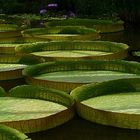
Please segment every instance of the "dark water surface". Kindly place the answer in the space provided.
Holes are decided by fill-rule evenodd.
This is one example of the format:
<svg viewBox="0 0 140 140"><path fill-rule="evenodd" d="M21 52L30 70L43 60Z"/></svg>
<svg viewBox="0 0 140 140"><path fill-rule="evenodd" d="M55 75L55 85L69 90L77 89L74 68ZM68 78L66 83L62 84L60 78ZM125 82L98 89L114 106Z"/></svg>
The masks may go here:
<svg viewBox="0 0 140 140"><path fill-rule="evenodd" d="M52 129L46 131L35 133L29 135L32 139L33 140L140 140L140 130L134 130L117 128L109 126L105 126L87 121L77 116L75 118L68 122L62 125ZM140 28L130 27L129 27L123 32L114 33L103 35L102 36L102 40L107 40L112 41L125 43L129 45L130 46L129 53L127 60L140 61L138 57L133 57L130 53L134 50L140 50Z"/></svg>
<svg viewBox="0 0 140 140"><path fill-rule="evenodd" d="M68 122L63 125L57 127L43 132L33 134L29 134L32 139L33 140L140 140L140 131L138 130L122 129L109 126L105 126L90 122L85 120L78 117L75 117L74 119Z"/></svg>
<svg viewBox="0 0 140 140"><path fill-rule="evenodd" d="M112 33L108 34L104 34L100 35L103 37L100 39L105 40L118 42L121 43L119 42L123 43L127 43L125 44L129 45L130 49L129 50L129 54L128 58L125 59L128 60L140 61L139 58L140 60L140 58L132 56L132 51L136 50L140 50L140 27L136 26L137 27L133 26L134 27L130 26L129 27L125 27L127 28L122 32Z"/></svg>

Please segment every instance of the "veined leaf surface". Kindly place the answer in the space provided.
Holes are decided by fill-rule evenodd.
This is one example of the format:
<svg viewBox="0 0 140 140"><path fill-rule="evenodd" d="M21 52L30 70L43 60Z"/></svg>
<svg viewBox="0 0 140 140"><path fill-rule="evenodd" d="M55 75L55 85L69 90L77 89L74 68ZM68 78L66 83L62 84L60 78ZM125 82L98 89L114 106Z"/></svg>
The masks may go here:
<svg viewBox="0 0 140 140"><path fill-rule="evenodd" d="M59 104L49 101L42 100L36 99L21 98L13 97L1 97L0 100L0 122L19 121L23 120L36 119L46 117L60 112L67 109L68 108L64 106L60 104Z"/></svg>
<svg viewBox="0 0 140 140"><path fill-rule="evenodd" d="M126 73L115 71L61 71L57 72L54 72L42 74L35 77L33 78L38 79L51 81L66 82L82 83L99 82L106 81L115 79L128 78L140 77L136 74Z"/></svg>

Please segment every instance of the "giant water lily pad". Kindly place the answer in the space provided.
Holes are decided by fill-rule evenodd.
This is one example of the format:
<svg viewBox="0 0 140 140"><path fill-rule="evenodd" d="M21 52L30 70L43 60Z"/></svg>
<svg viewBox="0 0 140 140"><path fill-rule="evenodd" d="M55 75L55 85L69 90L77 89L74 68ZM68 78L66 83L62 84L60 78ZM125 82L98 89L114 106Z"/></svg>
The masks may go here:
<svg viewBox="0 0 140 140"><path fill-rule="evenodd" d="M50 28L52 27L42 28L36 28L28 29L24 30L23 35L25 36L45 38L47 39L59 41L62 40L96 40L100 38L99 32L96 31L96 30L84 27L75 27L69 26L67 27L56 27Z"/></svg>
<svg viewBox="0 0 140 140"><path fill-rule="evenodd" d="M0 64L0 80L6 80L15 79L23 77L21 72L22 70L23 69L27 66L23 64Z"/></svg>
<svg viewBox="0 0 140 140"><path fill-rule="evenodd" d="M126 57L127 55L127 51L129 47L125 44L106 41L72 41L74 42L68 41L58 41L60 42L54 41L56 42L48 42L34 43L27 45L20 45L16 47L16 53L23 54L30 53L34 56L45 61L60 60L71 60L92 59L96 60L100 59L101 61L102 59L104 60L121 59Z"/></svg>
<svg viewBox="0 0 140 140"><path fill-rule="evenodd" d="M15 47L17 47L17 46L22 44L29 45L29 44L34 42L38 42L49 41L46 39L39 38L33 37L15 37L11 38L0 38L0 54L15 54Z"/></svg>
<svg viewBox="0 0 140 140"><path fill-rule="evenodd" d="M37 84L45 86L63 90L68 91L70 91L76 87L80 85L89 83L94 82L94 83L106 81L116 79L127 78L140 77L140 64L135 62L121 61L95 61L89 60L91 61L62 61L45 63L34 66L28 67L23 70L23 73L26 77L26 81L29 83L37 85Z"/></svg>
<svg viewBox="0 0 140 140"><path fill-rule="evenodd" d="M7 24L0 24L0 38L6 38L13 37L17 37L21 36L21 32L18 26L17 25Z"/></svg>
<svg viewBox="0 0 140 140"><path fill-rule="evenodd" d="M138 77L138 75L136 74L126 73L122 72L110 71L61 71L59 72L54 72L42 74L38 76L34 77L36 79L52 81L58 82L62 82L79 83L83 83L100 82L112 79L125 78L129 78Z"/></svg>
<svg viewBox="0 0 140 140"><path fill-rule="evenodd" d="M17 30L18 31L8 31L0 32L0 37L1 39L6 38L17 37L21 37L22 35L21 36L21 31Z"/></svg>
<svg viewBox="0 0 140 140"><path fill-rule="evenodd" d="M17 44L0 44L0 54L15 54L15 47L19 45Z"/></svg>
<svg viewBox="0 0 140 140"><path fill-rule="evenodd" d="M30 43L37 42L46 41L50 41L45 39L40 38L36 37L38 38L34 37L12 37L8 38L0 38L0 43L2 47L2 44L9 44L10 47L10 43L12 46L12 44L16 44L14 45L19 44Z"/></svg>
<svg viewBox="0 0 140 140"><path fill-rule="evenodd" d="M19 27L17 25L11 24L0 24L0 32L9 31L18 30Z"/></svg>
<svg viewBox="0 0 140 140"><path fill-rule="evenodd" d="M110 54L112 53L97 51L81 51L74 50L70 51L51 51L47 52L49 51L43 52L39 52L31 53L38 56L43 56L46 57L44 56L53 57L61 57L59 56L68 57L84 57L91 56L106 55Z"/></svg>
<svg viewBox="0 0 140 140"><path fill-rule="evenodd" d="M7 54L4 55L3 53L1 56L0 54L0 64L7 64L11 65L12 64L34 64L42 62L42 60L41 60L36 57L28 55L21 55Z"/></svg>
<svg viewBox="0 0 140 140"><path fill-rule="evenodd" d="M115 21L109 20L93 19L88 19L72 18L74 19L69 19L56 21L54 20L55 21L50 21L46 23L46 26L52 26L50 27L59 26L83 26L93 28L100 31L101 33L116 32L124 30L124 25L123 27L124 22L122 21Z"/></svg>
<svg viewBox="0 0 140 140"><path fill-rule="evenodd" d="M1 97L0 100L1 104L0 111L1 113L0 118L0 122L18 121L28 120L32 119L36 119L46 117L52 115L53 115L67 109L68 108L64 106L59 104L48 101L41 100L37 99L29 99L13 97Z"/></svg>
<svg viewBox="0 0 140 140"><path fill-rule="evenodd" d="M23 86L19 86L12 89L10 91L9 97L0 97L1 106L0 109L0 114L1 112L0 119L0 124L5 124L12 127L17 129L23 132L28 133L40 131L55 127L56 126L62 124L66 122L72 118L74 114L73 105L74 104L73 100L69 95L64 92L56 90L43 88L43 87L24 85Z"/></svg>
<svg viewBox="0 0 140 140"><path fill-rule="evenodd" d="M24 78L22 74L22 70L28 65L36 64L42 62L36 58L35 58L31 56L25 55L27 56L13 55L0 55L0 86L1 86L7 90L9 90L9 89L18 85L24 84L25 82Z"/></svg>
<svg viewBox="0 0 140 140"><path fill-rule="evenodd" d="M134 129L140 129L140 104L139 100L140 94L140 78L133 78L131 79L123 79L111 81L96 84L89 84L75 89L71 92L71 96L76 100L76 105L78 114L82 117L90 121L100 123L105 125L109 125L118 127Z"/></svg>
<svg viewBox="0 0 140 140"><path fill-rule="evenodd" d="M75 60L90 59L99 60L97 59L101 60L104 59L102 60L110 59L107 57L109 57L114 54L110 52L109 54L109 52L97 51L88 51L80 50L82 51L76 50L69 50L65 51L61 50L59 51L51 51L35 52L30 54L34 56L39 59L40 59L45 62L46 61L51 61L55 60L59 61L64 60Z"/></svg>
<svg viewBox="0 0 140 140"><path fill-rule="evenodd" d="M20 85L25 83L25 81L22 74L22 70L28 65L20 64L15 64L9 63L11 64L5 63L1 64L0 65L0 87L1 85L4 89L8 90L13 87L17 85ZM0 60L1 62L1 57Z"/></svg>
<svg viewBox="0 0 140 140"><path fill-rule="evenodd" d="M92 98L82 101L82 105L83 104L96 109L107 111L119 113L136 114L140 114L140 107L139 109L140 104L139 100L140 96L140 92L127 92L123 93L119 93L110 95L99 96L94 98Z"/></svg>
<svg viewBox="0 0 140 140"><path fill-rule="evenodd" d="M0 72L4 71L8 71L12 70L21 69L25 68L25 65L21 64L0 64Z"/></svg>
<svg viewBox="0 0 140 140"><path fill-rule="evenodd" d="M0 125L0 139L3 140L32 140L28 138L29 137L19 131L15 129L4 125Z"/></svg>

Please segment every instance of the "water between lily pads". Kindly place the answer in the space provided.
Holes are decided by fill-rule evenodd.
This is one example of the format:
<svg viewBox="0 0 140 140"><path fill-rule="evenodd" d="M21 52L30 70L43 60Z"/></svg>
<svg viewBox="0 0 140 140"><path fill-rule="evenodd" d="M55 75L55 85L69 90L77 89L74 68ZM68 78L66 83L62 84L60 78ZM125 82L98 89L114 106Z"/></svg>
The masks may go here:
<svg viewBox="0 0 140 140"><path fill-rule="evenodd" d="M140 140L140 131L137 130L123 129L107 126L99 125L101 124L92 123L83 119L82 119L77 116L75 116L75 118L68 122L62 125L52 129L41 132L36 133L28 135L33 139L31 140ZM127 43L130 47L129 56L127 59L127 60L131 60L140 61L139 59L132 56L131 53L132 50L140 50L140 28L132 28L130 27L125 30L126 31L115 33L111 33L102 35L102 40L106 40L118 42Z"/></svg>

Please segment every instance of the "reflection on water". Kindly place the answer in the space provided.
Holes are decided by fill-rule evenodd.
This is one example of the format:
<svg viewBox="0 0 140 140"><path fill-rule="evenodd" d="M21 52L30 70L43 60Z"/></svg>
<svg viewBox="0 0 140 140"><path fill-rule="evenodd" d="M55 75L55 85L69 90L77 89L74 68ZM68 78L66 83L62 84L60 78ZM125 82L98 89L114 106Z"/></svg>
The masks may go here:
<svg viewBox="0 0 140 140"><path fill-rule="evenodd" d="M28 135L32 138L32 140L76 140L140 140L140 131L136 130L124 129L117 128L109 126L105 126L93 123L90 122L85 120L78 117L75 117L75 118L68 122L58 127L42 132L32 134ZM102 40L107 40L112 41L125 43L129 45L130 47L129 54L129 58L128 56L127 60L133 60L140 61L139 58L134 57L131 55L131 51L134 50L140 50L140 30L137 28L133 28L129 27L123 32L114 33L103 35L102 36Z"/></svg>

